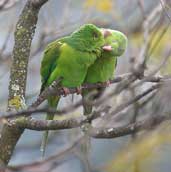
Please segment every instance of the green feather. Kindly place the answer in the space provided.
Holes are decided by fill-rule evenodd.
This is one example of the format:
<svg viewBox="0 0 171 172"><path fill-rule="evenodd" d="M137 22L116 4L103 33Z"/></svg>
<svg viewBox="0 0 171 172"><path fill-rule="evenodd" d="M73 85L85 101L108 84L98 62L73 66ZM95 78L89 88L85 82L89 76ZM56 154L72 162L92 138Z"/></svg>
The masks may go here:
<svg viewBox="0 0 171 172"><path fill-rule="evenodd" d="M49 44L45 50L43 59L41 65L41 75L42 83L41 92L47 87L52 84L52 82L56 80L61 77L63 78L59 86L70 88L72 87L76 87L80 86L83 82L85 78L88 69L95 61L99 57L101 53L101 48L104 44L104 38L99 28L92 24L86 24L78 29L78 30L74 32L69 36L60 39L53 42ZM50 108L56 108L59 101L60 97L48 97L48 104ZM41 149L44 155L48 136L48 132L46 131L43 138ZM47 120L53 120L53 115L47 115Z"/></svg>
<svg viewBox="0 0 171 172"><path fill-rule="evenodd" d="M105 82L111 79L113 79L114 74L117 63L117 57L121 56L124 52L126 48L127 44L127 40L126 36L122 33L118 31L109 29L108 31L111 33L105 39L105 44L111 45L112 47L112 51L109 52L104 50L101 55L95 62L94 64L90 66L87 72L87 74L85 78L84 83L92 83ZM87 105L86 101L91 101L100 96L104 90L105 89L96 89L97 94L94 96L90 96L87 98L86 99L87 95L91 92L85 91L83 93L83 101L84 111L84 115L88 115L91 114L92 110L92 106L91 105Z"/></svg>

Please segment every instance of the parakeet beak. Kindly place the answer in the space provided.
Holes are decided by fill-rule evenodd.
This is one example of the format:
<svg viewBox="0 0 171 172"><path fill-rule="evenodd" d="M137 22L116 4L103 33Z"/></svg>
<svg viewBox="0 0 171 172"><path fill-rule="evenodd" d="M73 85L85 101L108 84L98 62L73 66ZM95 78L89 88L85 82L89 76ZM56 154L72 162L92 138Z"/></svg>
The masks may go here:
<svg viewBox="0 0 171 172"><path fill-rule="evenodd" d="M111 35L112 34L110 30L108 29L106 29L102 28L101 31L104 37L105 38ZM112 46L110 45L104 45L102 48L103 50L108 51L112 51Z"/></svg>
<svg viewBox="0 0 171 172"><path fill-rule="evenodd" d="M112 46L108 45L104 45L102 48L103 50L108 51L112 51L112 49L113 51Z"/></svg>

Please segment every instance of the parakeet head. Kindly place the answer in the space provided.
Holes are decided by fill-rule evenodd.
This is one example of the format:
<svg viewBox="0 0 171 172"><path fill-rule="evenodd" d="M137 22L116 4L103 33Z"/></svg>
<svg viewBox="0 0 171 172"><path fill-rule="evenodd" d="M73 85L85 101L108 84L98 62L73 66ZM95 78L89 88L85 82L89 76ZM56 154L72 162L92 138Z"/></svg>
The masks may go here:
<svg viewBox="0 0 171 172"><path fill-rule="evenodd" d="M116 30L108 29L101 29L102 32L105 32L104 36L105 38L105 42L106 46L103 47L104 52L116 57L116 56L120 56L125 52L127 45L127 37L121 32Z"/></svg>
<svg viewBox="0 0 171 172"><path fill-rule="evenodd" d="M77 30L71 34L72 45L76 48L82 51L93 51L98 52L96 51L101 51L101 48L104 44L104 37L100 29L94 25L92 24L86 24L82 26Z"/></svg>

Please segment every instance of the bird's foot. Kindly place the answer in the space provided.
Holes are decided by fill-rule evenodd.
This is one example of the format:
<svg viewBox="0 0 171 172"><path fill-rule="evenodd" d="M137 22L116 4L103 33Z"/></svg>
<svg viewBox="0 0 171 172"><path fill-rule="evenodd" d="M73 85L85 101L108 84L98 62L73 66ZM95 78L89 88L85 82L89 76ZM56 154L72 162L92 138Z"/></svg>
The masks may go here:
<svg viewBox="0 0 171 172"><path fill-rule="evenodd" d="M76 92L78 95L82 93L82 88L83 87L79 86L77 87L76 88Z"/></svg>
<svg viewBox="0 0 171 172"><path fill-rule="evenodd" d="M111 81L109 80L105 82L104 81L104 85L107 87L109 87L111 83Z"/></svg>
<svg viewBox="0 0 171 172"><path fill-rule="evenodd" d="M66 87L62 87L63 93L64 98L65 97L69 94L70 94L70 90L67 88Z"/></svg>

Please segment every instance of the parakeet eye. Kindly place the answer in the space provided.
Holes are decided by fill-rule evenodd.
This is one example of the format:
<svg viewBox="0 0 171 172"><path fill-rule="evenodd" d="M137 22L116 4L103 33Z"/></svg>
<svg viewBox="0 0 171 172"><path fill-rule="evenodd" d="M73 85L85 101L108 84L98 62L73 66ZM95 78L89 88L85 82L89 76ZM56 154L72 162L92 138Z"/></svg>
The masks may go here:
<svg viewBox="0 0 171 172"><path fill-rule="evenodd" d="M96 39L98 38L98 35L95 31L93 34L93 38Z"/></svg>

